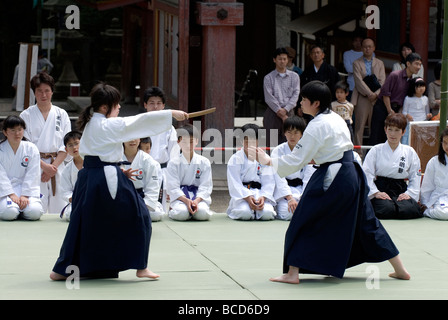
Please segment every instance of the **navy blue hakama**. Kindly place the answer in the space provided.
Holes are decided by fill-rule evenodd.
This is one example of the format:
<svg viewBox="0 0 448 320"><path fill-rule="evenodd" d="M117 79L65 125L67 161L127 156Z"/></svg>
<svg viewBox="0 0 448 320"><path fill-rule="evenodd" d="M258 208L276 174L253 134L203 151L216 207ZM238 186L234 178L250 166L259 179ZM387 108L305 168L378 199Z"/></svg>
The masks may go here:
<svg viewBox="0 0 448 320"><path fill-rule="evenodd" d="M71 265L78 266L81 277L118 277L118 272L130 269L145 269L147 265L152 227L149 212L143 200L138 194L132 182L126 177L117 164L104 163L98 157L86 156L84 160L84 168L79 172L72 199L73 207L69 224L60 252L53 271L59 274L68 276L66 268ZM118 185L115 200L110 196L104 171L104 165L114 165L117 171Z"/></svg>
<svg viewBox="0 0 448 320"><path fill-rule="evenodd" d="M362 169L354 159L352 151L347 151L341 160L320 165L311 178L293 215L285 237L284 260L283 269L286 274L291 266L299 267L299 273L313 273L334 276L340 278L344 276L345 269L366 262L381 262L397 256L399 252L380 222L375 216L372 206L368 198L369 189ZM326 192L323 188L324 179L329 165L336 162L343 164Z"/></svg>

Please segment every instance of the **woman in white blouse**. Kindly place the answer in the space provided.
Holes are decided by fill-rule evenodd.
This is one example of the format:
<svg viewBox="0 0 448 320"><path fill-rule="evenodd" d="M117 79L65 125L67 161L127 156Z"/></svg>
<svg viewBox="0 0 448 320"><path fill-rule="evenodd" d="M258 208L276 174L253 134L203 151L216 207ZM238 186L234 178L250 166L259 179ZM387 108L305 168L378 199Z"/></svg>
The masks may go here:
<svg viewBox="0 0 448 320"><path fill-rule="evenodd" d="M444 220L448 220L448 165L447 167L448 159L448 129L445 129L442 133L440 139L438 155L431 158L427 164L421 188L420 200L425 209L424 216L435 219Z"/></svg>

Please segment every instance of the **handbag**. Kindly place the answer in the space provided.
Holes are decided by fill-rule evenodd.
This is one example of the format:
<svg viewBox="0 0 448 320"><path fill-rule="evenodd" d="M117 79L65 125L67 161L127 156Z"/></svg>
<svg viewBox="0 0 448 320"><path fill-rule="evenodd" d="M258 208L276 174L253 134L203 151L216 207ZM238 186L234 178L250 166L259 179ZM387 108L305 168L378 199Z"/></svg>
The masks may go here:
<svg viewBox="0 0 448 320"><path fill-rule="evenodd" d="M363 78L363 80L372 92L374 92L381 88L381 85L378 80L375 74L371 74Z"/></svg>

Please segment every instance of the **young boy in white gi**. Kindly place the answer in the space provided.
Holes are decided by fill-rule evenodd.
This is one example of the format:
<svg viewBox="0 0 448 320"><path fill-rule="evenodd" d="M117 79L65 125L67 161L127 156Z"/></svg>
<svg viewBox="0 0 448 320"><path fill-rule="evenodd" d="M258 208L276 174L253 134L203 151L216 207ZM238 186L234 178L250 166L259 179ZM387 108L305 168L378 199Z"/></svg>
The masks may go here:
<svg viewBox="0 0 448 320"><path fill-rule="evenodd" d="M26 122L26 128L24 136L38 147L41 159L40 164L42 170L41 179L41 199L44 212L60 214L61 211L67 204L58 193L57 186L60 182L60 177L65 165L64 162L66 155L65 147L63 143L64 136L71 130L71 123L67 112L63 109L53 105L51 101L54 87L54 80L48 73L43 72L35 75L31 81L31 87L34 92L36 98L37 104L32 106L20 113L20 117Z"/></svg>
<svg viewBox="0 0 448 320"><path fill-rule="evenodd" d="M307 183L309 179L315 170L311 164L301 169L301 170L282 178L277 174L275 174L275 184L274 197L276 200L277 204L276 208L277 214L276 218L283 220L290 220L300 200ZM281 144L273 149L271 156L277 158L287 154L290 154L301 138L306 127L306 122L302 117L294 116L285 120L283 124L283 131L287 140L287 142Z"/></svg>
<svg viewBox="0 0 448 320"><path fill-rule="evenodd" d="M248 220L273 220L276 215L274 208L275 204L274 193L275 183L274 174L271 168L262 166L257 160L254 154L248 154L248 146L258 146L258 126L254 124L247 124L242 127L244 135L243 148L230 157L227 167L227 176L229 192L231 198L227 210L227 214L231 219Z"/></svg>
<svg viewBox="0 0 448 320"><path fill-rule="evenodd" d="M168 163L166 174L167 182L167 191L171 201L170 206L169 217L174 220L209 220L212 214L210 210L211 201L211 195L213 188L212 173L210 161L206 158L193 151L199 140L196 130L192 125L187 125L177 130L178 137L178 141L181 152L178 156L172 158Z"/></svg>
<svg viewBox="0 0 448 320"><path fill-rule="evenodd" d="M73 192L78 175L79 170L83 169L83 158L80 156L79 151L80 140L82 135L79 131L71 131L65 135L64 140L65 149L68 154L72 157L72 161L68 162L61 174L61 181L59 185L59 190L62 198L69 203L63 208L60 214L61 219L66 221L70 221L70 216L72 209L72 198Z"/></svg>
<svg viewBox="0 0 448 320"><path fill-rule="evenodd" d="M152 144L150 155L151 155L153 159L160 163L163 174L162 188L163 192L162 204L163 208L167 207L166 203L167 199L166 187L166 169L168 161L174 156L178 155L180 151L177 142L177 135L174 126L171 126L171 129L154 136L151 136ZM159 87L151 87L146 89L144 95L144 107L148 112L157 111L165 109L165 104L166 100L164 92Z"/></svg>
<svg viewBox="0 0 448 320"><path fill-rule="evenodd" d="M162 179L160 164L156 161L147 153L140 149L140 145L141 139L136 139L124 143L124 149L123 160L132 163L129 165L122 165L126 169L132 168L133 178L131 179L136 189L144 201L149 211L152 222L160 221L165 213L159 200L159 196Z"/></svg>
<svg viewBox="0 0 448 320"><path fill-rule="evenodd" d="M39 220L43 212L40 196L40 158L38 149L33 143L26 141L22 141L26 126L24 120L16 116L8 116L3 123L3 134L7 138L0 143L0 220L16 220L20 215L27 220Z"/></svg>

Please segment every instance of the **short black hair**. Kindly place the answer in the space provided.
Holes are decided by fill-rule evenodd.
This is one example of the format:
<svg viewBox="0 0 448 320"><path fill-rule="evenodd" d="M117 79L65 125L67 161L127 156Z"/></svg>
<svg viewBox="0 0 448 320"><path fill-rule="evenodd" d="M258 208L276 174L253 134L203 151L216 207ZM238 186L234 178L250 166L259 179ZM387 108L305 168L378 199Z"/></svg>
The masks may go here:
<svg viewBox="0 0 448 320"><path fill-rule="evenodd" d="M309 82L303 86L300 93L303 98L307 98L312 103L316 101L320 101L319 108L320 112L324 112L331 107L332 97L331 91L328 86L324 83L318 80L314 80Z"/></svg>
<svg viewBox="0 0 448 320"><path fill-rule="evenodd" d="M164 91L161 88L154 86L146 89L144 93L143 101L146 103L150 97L156 96L161 98L164 105L166 100Z"/></svg>
<svg viewBox="0 0 448 320"><path fill-rule="evenodd" d="M64 136L64 140L63 141L65 146L67 146L68 142L72 139L78 139L80 140L82 136L81 132L74 130L69 132Z"/></svg>
<svg viewBox="0 0 448 320"><path fill-rule="evenodd" d="M276 58L278 55L285 54L288 56L288 50L284 47L280 47L278 48L274 51L273 58Z"/></svg>
<svg viewBox="0 0 448 320"><path fill-rule="evenodd" d="M420 55L417 53L413 52L411 53L406 57L405 61L408 62L412 63L417 60L422 61L422 59Z"/></svg>
<svg viewBox="0 0 448 320"><path fill-rule="evenodd" d="M289 117L283 122L283 133L284 133L289 130L294 130L294 129L298 130L303 134L307 124L304 118L296 115Z"/></svg>
<svg viewBox="0 0 448 320"><path fill-rule="evenodd" d="M182 137L186 137L199 139L199 136L197 128L190 124L187 124L181 127L176 130L178 138L178 141L180 141Z"/></svg>
<svg viewBox="0 0 448 320"><path fill-rule="evenodd" d="M249 135L246 133L253 132L255 135L255 137L258 141L258 136L259 126L255 124L249 123L242 126L241 129L243 131L244 137L247 137Z"/></svg>
<svg viewBox="0 0 448 320"><path fill-rule="evenodd" d="M335 88L335 92L337 89L341 89L345 92L348 93L349 91L349 86L347 82L343 80L339 81L335 84L334 90Z"/></svg>
<svg viewBox="0 0 448 320"><path fill-rule="evenodd" d="M150 137L146 137L144 138L140 138L140 143L149 143L152 148L152 141Z"/></svg>

